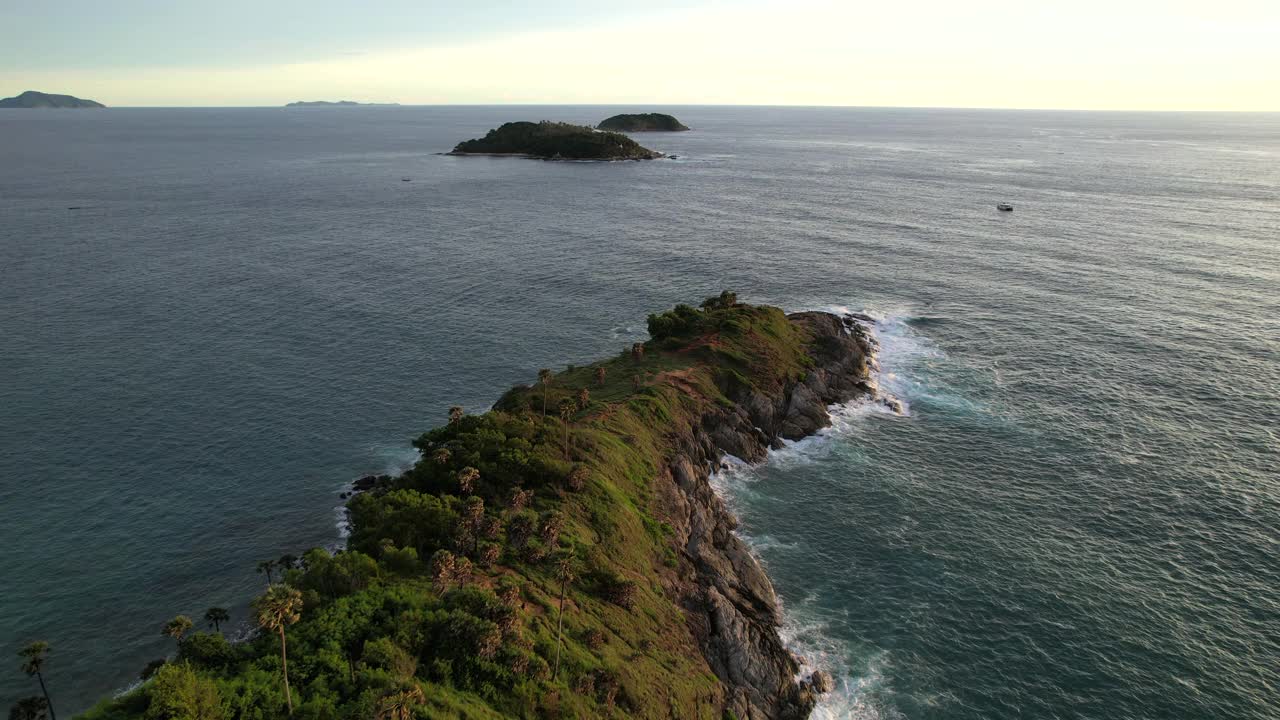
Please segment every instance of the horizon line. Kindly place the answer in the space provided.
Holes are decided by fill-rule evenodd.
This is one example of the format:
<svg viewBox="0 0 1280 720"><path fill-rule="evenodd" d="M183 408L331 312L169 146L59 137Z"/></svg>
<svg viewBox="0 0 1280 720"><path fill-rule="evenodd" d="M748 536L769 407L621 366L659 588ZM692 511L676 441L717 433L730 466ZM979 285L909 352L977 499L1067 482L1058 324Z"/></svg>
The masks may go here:
<svg viewBox="0 0 1280 720"><path fill-rule="evenodd" d="M402 103L391 101L356 101L358 107L403 108L430 107L440 108L447 107L632 107L643 105L664 107L783 108L832 109L929 110L1036 112L1124 113L1237 114L1280 114L1280 109L1198 109L1164 108L1159 109L981 106L883 105L729 103L673 103L651 102L621 103L565 103L561 102L497 103ZM258 104L234 105L110 105L103 103L107 107L81 109L286 109L288 103L268 105ZM77 108L0 108L15 110L30 109L57 110ZM298 110L326 109L323 107L305 107ZM341 102L337 101L287 101L292 102ZM332 109L350 110L352 106Z"/></svg>

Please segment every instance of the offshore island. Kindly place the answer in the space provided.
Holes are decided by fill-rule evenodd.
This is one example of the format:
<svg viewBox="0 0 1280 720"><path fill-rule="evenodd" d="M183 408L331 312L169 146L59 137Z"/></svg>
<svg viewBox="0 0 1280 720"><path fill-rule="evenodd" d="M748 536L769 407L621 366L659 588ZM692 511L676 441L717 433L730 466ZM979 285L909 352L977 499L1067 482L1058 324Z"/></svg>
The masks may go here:
<svg viewBox="0 0 1280 720"><path fill-rule="evenodd" d="M625 132L666 132L687 131L691 129L671 115L658 113L643 113L639 114L623 114L615 115L602 121L597 127L602 130Z"/></svg>
<svg viewBox="0 0 1280 720"><path fill-rule="evenodd" d="M399 103L364 103L347 100L342 100L338 101L297 101L286 104L285 107L358 107L373 106L377 107L392 106L399 106Z"/></svg>
<svg viewBox="0 0 1280 720"><path fill-rule="evenodd" d="M590 127L550 121L533 122L522 121L506 123L488 132L483 138L464 141L458 144L448 155L500 155L549 160L644 160L665 157L662 153L645 148L627 136L614 132L598 131Z"/></svg>
<svg viewBox="0 0 1280 720"><path fill-rule="evenodd" d="M36 109L55 108L64 109L96 109L107 107L99 102L62 94L52 94L28 90L14 97L0 99L0 108L13 108Z"/></svg>
<svg viewBox="0 0 1280 720"><path fill-rule="evenodd" d="M825 672L804 667L779 639L779 607L770 580L735 532L736 521L709 484L727 455L758 463L785 439L801 439L829 424L828 405L876 393L869 369L874 363L875 339L857 317L745 305L727 291L694 307L684 305L647 317L651 339L591 365L539 371L537 383L511 388L488 412L472 416L455 406L446 424L417 438L420 461L402 475L362 477L348 498L349 546L335 553L317 548L282 560L266 592L252 604L258 632L245 642L230 643L221 632L191 632L192 620L180 615L163 627L176 641L176 658L149 665L144 684L81 715L89 720L283 718L599 718L801 720L833 683Z"/></svg>

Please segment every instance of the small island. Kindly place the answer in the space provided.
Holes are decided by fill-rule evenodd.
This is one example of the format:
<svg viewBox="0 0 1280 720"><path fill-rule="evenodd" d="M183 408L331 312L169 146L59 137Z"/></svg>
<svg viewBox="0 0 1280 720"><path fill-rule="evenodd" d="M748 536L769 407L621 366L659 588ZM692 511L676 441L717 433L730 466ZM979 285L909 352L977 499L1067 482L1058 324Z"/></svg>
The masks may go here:
<svg viewBox="0 0 1280 720"><path fill-rule="evenodd" d="M468 140L460 143L448 155L502 155L551 160L643 160L663 157L662 153L645 148L626 136L618 133L598 131L590 127L550 121L534 122L521 121L507 123L487 133L484 138Z"/></svg>
<svg viewBox="0 0 1280 720"><path fill-rule="evenodd" d="M15 108L32 109L55 108L86 109L106 108L106 106L98 102L63 94L52 94L28 90L15 97L0 99L0 108Z"/></svg>
<svg viewBox="0 0 1280 720"><path fill-rule="evenodd" d="M604 130L623 132L640 132L661 131L665 132L686 131L691 130L671 115L658 113L641 113L637 114L621 114L615 115L599 123L598 128Z"/></svg>
<svg viewBox="0 0 1280 720"><path fill-rule="evenodd" d="M347 100L342 100L338 101L297 101L286 104L285 107L344 107L367 106L398 106L400 103L363 103Z"/></svg>

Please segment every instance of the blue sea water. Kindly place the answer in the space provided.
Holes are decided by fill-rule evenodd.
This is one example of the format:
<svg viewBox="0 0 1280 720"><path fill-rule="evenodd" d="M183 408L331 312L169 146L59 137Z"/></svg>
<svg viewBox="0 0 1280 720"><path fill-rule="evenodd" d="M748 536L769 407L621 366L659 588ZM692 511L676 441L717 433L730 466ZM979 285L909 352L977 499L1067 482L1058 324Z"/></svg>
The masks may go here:
<svg viewBox="0 0 1280 720"><path fill-rule="evenodd" d="M782 450L760 468L735 468L717 477L785 602L788 641L810 664L832 670L838 685L816 718L1275 718L1280 705L1280 116L873 109L674 107L693 132L639 138L680 159L624 164L557 163L434 155L511 118L595 122L621 107L403 107L339 109L116 109L100 112L0 111L0 648L7 654L32 637L53 643L47 678L57 708L67 714L133 682L139 668L171 648L158 629L168 617L225 604L242 623L261 560L337 541L337 493L354 477L411 463L410 438L441 421L452 403L480 412L512 383L531 381L539 367L586 361L643 338L645 313L733 288L745 299L795 309L842 307L874 313L882 346L880 384L909 404L901 417L856 404L840 409L831 431ZM0 674L0 702L34 692L15 664Z"/></svg>

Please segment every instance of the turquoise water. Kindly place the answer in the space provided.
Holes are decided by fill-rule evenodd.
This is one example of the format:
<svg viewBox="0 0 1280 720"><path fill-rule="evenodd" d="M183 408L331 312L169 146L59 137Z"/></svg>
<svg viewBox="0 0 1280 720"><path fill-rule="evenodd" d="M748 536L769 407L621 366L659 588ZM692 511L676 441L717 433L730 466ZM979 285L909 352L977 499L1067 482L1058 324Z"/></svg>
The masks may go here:
<svg viewBox="0 0 1280 720"><path fill-rule="evenodd" d="M336 540L335 495L353 477L410 463L409 440L459 403L478 411L541 367L585 361L642 338L645 313L733 287L746 299L796 309L841 306L875 313L883 347L880 383L910 406L902 418L857 405L841 409L833 430L718 478L785 601L788 640L812 664L832 669L840 686L816 716L847 718L1271 718L1280 704L1280 478L1280 291L1280 116L674 107L695 132L641 138L680 160L604 166L434 156L508 119L600 120L622 108L400 108L343 110L114 110L102 113L0 113L0 525L0 646L46 637L55 647L47 679L64 713L130 683L139 668L170 646L157 630L170 615L226 604L242 622L259 560ZM0 674L0 701L32 692L25 677Z"/></svg>

